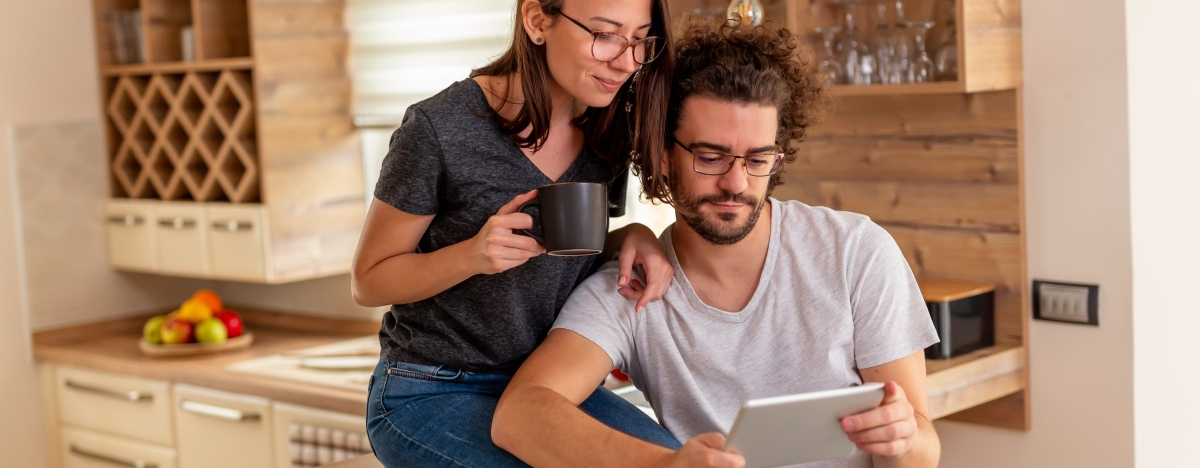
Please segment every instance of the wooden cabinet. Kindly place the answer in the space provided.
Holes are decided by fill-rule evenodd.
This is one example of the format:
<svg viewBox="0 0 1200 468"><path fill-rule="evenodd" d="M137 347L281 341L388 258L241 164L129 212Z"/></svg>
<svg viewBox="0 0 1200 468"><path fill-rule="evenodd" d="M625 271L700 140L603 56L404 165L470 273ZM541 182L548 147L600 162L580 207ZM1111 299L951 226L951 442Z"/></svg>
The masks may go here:
<svg viewBox="0 0 1200 468"><path fill-rule="evenodd" d="M942 36L955 39L958 74L954 79L908 84L839 85L833 87L835 94L843 96L961 93L1014 89L1022 83L1021 9L1019 0L905 0L905 21L936 21L935 26L926 34L930 38ZM844 7L829 0L762 0L766 19L782 24L794 33L808 40L819 62L822 48L819 36L814 31L817 27L843 25ZM724 17L728 2L717 0L680 0L672 2L672 10L677 18L688 15L717 19ZM856 22L864 40L871 41L875 33L875 0L866 0L856 5ZM896 21L895 0L888 0L888 21ZM935 52L930 44L930 55Z"/></svg>
<svg viewBox="0 0 1200 468"><path fill-rule="evenodd" d="M269 400L264 398L218 391L184 384L175 384L173 391L179 468L236 467L257 468L268 467L273 465L272 442L272 420Z"/></svg>
<svg viewBox="0 0 1200 468"><path fill-rule="evenodd" d="M94 0L98 53L112 203L107 218L111 263L115 268L174 275L273 283L300 280L347 272L365 211L360 140L351 120L347 33L343 24L342 0L284 0L265 2L233 0ZM223 221L240 208L237 223L215 227L208 219ZM159 220L151 221L141 210L159 212ZM140 53L123 53L131 42ZM253 226L241 222L253 218Z"/></svg>
<svg viewBox="0 0 1200 468"><path fill-rule="evenodd" d="M1029 287L1026 272L1022 155L1020 2L1015 0L955 0L953 15L957 30L959 72L956 80L916 84L833 86L835 104L831 114L810 130L794 161L788 164L772 196L868 215L893 235L918 279L978 282L995 286L995 345L948 360L927 360L927 391L932 417L1018 429L1030 428L1028 354ZM826 0L800 1L765 0L766 19L785 24L797 34L816 42L813 27L836 24L842 8ZM695 15L720 20L729 2L721 0L673 0L672 16ZM907 20L933 19L933 7L943 0L905 0ZM869 18L875 1L860 2L859 18Z"/></svg>

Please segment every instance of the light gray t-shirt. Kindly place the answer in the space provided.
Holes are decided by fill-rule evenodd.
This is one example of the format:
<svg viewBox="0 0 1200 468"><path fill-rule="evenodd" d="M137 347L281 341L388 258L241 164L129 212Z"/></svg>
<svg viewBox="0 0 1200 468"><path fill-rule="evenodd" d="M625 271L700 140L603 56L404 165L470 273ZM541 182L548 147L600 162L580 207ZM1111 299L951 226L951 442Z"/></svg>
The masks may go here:
<svg viewBox="0 0 1200 468"><path fill-rule="evenodd" d="M612 261L578 287L568 299L554 327L573 330L600 346L645 394L664 426L682 442L707 431L727 433L741 405L750 399L846 387L862 382L857 370L888 363L918 351L939 341L912 273L895 241L886 231L862 215L772 199L771 233L766 261L756 292L743 310L733 313L712 308L700 300L677 260L668 227L660 239L675 269L674 281L662 301L651 302L640 314L633 311L634 302L616 293L616 263ZM870 455L858 451L850 458L799 465L806 467L871 467Z"/></svg>

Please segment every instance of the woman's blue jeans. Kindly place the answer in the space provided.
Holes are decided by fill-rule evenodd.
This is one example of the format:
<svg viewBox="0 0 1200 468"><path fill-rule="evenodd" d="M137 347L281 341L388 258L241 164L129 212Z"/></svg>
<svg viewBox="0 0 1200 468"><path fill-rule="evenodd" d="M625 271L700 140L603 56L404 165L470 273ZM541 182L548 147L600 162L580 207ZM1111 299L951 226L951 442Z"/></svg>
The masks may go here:
<svg viewBox="0 0 1200 468"><path fill-rule="evenodd" d="M456 467L488 468L527 467L523 462L494 444L491 439L491 425L497 402L512 376L496 374L480 374L448 369L439 366L417 365L381 359L371 379L367 410L367 430L376 456L387 468ZM601 386L579 408L611 427L636 437L677 450L681 444L656 422L631 404Z"/></svg>

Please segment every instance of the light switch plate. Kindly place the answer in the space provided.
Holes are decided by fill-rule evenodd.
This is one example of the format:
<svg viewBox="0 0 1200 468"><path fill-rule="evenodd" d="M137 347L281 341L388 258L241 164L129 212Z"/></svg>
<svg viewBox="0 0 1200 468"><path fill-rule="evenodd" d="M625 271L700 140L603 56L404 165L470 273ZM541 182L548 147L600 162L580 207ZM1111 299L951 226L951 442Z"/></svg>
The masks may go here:
<svg viewBox="0 0 1200 468"><path fill-rule="evenodd" d="M1039 319L1098 326L1098 285L1035 280L1033 284L1033 312L1034 318Z"/></svg>

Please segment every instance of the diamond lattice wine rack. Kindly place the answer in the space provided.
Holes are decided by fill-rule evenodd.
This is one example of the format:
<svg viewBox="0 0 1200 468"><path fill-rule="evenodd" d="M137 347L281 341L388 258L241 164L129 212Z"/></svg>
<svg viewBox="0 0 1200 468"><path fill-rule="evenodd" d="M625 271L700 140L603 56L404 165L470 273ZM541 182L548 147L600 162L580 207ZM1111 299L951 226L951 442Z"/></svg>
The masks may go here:
<svg viewBox="0 0 1200 468"><path fill-rule="evenodd" d="M245 202L255 202L259 200L258 162L256 147L253 89L250 70L226 69L172 73L124 74L109 78L105 112L110 125L111 166L113 197L146 199Z"/></svg>

